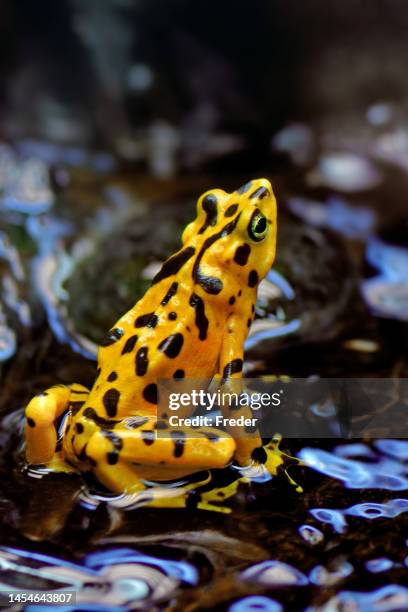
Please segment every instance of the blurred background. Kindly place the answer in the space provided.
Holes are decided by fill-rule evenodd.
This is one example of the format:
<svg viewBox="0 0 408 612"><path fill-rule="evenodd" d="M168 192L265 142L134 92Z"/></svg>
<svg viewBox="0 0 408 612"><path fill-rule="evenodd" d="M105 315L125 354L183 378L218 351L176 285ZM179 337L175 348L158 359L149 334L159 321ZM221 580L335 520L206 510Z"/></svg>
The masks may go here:
<svg viewBox="0 0 408 612"><path fill-rule="evenodd" d="M273 361L278 347L285 351L271 367L303 374L367 374L367 361L376 362L370 372L385 376L404 367L408 297L405 268L407 261L408 84L405 78L408 12L398 0L305 3L263 0L209 3L178 0L44 1L39 5L18 0L1 5L0 207L4 266L11 279L3 289L3 355L15 353L17 319L38 322L45 310L53 335L88 357L95 355L95 344L121 313L143 294L160 262L178 247L182 226L193 217L196 198L203 190L218 186L230 191L250 178L262 176L272 179L280 207L279 249L275 272L262 286L257 313L248 354ZM336 364L327 372L327 355L304 368L287 347L322 343L340 339L334 348ZM11 266L6 257L20 259L20 280ZM24 287L22 276L28 265L30 277ZM24 295L29 302L18 312ZM14 329L5 329L14 318Z"/></svg>
<svg viewBox="0 0 408 612"><path fill-rule="evenodd" d="M179 609L215 608L246 612L252 604L268 610L334 610L351 601L356 610L408 609L405 530L407 442L368 439L358 443L290 440L290 451L301 456L309 467L300 474L305 495L294 499L284 478L254 485L246 499L238 496L230 518L209 518L203 530L202 514L189 511L155 513L146 509L125 513L95 492L95 482L84 489L82 480L71 477L62 482L21 471L22 408L34 394L56 383L93 384L97 344L118 317L142 296L162 261L178 248L183 226L194 217L197 196L215 186L231 191L249 179L264 176L272 181L279 205L278 259L260 287L255 318L246 345L245 375L288 374L294 377L408 378L408 79L408 9L405 0L252 0L57 0L4 0L0 5L0 409L2 538L7 545L22 548L16 554L0 546L2 563L40 565L46 561L33 553L57 555L46 563L60 567L62 555L76 562L84 585L89 584L89 568L115 569L149 585L150 602L171 597L181 583L193 587L177 593ZM156 559L178 558L182 566L161 564L158 576L146 575L147 560L119 547L132 543ZM307 419L329 422L334 413L332 403L307 407ZM109 579L113 603L126 609L126 590L113 590L118 574ZM252 586L239 570L257 562ZM395 594L401 607L372 608ZM85 590L83 602L101 602L97 591ZM385 416L399 400L388 397L382 402ZM105 537L112 529L120 530L123 540ZM105 552L107 542L119 548ZM146 597L135 591L134 600Z"/></svg>
<svg viewBox="0 0 408 612"><path fill-rule="evenodd" d="M1 3L1 125L5 139L33 138L68 145L105 147L123 160L148 164L153 175L172 176L201 171L210 165L248 174L271 162L271 138L289 121L303 121L320 125L323 118L336 117L365 124L370 106L385 102L405 105L408 86L404 77L408 43L405 35L408 17L403 0L381 0L349 2L317 1L310 3L258 0L249 6L245 1L197 2L193 4L185 0L113 0L80 2L75 0L45 0L39 5L21 0ZM162 167L151 151L160 139L169 150L168 167ZM371 112L373 124L386 122L379 109Z"/></svg>

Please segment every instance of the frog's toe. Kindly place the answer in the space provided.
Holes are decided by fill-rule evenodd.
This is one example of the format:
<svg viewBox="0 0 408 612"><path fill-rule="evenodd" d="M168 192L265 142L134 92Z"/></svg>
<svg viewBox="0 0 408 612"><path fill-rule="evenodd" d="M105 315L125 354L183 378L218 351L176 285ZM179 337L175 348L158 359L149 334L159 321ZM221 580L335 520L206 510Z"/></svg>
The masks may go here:
<svg viewBox="0 0 408 612"><path fill-rule="evenodd" d="M286 453L280 449L280 444L282 439L280 435L276 435L263 449L265 450L266 454L265 466L271 475L276 475L279 467L282 465L284 474L289 482L295 489L299 493L303 492L302 487L296 483L296 481L289 475L288 470L292 465L300 465L302 464L301 460Z"/></svg>
<svg viewBox="0 0 408 612"><path fill-rule="evenodd" d="M71 393L70 387L62 385L58 385L51 388L36 396L30 401L25 410L26 424L25 432L26 444L26 454L27 462L31 464L40 464L49 462L53 457L56 449L57 439L57 433L55 423L64 411L68 409Z"/></svg>

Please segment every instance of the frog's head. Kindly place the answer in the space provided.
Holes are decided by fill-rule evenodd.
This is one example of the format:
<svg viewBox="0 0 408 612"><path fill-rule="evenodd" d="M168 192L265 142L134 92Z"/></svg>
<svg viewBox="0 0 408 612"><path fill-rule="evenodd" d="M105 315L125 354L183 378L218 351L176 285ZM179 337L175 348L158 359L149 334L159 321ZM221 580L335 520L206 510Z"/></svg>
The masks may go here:
<svg viewBox="0 0 408 612"><path fill-rule="evenodd" d="M222 290L223 278L228 275L236 280L241 286L247 284L249 274L252 274L248 286L256 287L258 283L267 273L274 261L276 246L277 213L276 202L270 182L265 179L257 179L247 183L231 194L218 189L211 190L203 194L198 201L196 219L187 226L183 234L183 245L193 247L196 253L193 274L196 280L208 293L217 294Z"/></svg>

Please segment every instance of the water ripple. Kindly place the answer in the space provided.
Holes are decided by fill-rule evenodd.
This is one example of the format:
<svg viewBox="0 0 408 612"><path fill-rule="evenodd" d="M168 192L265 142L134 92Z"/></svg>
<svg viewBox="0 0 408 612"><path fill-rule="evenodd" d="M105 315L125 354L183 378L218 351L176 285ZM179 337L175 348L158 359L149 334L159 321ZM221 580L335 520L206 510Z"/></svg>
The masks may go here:
<svg viewBox="0 0 408 612"><path fill-rule="evenodd" d="M332 525L337 533L343 533L346 531L347 523L345 519L341 510L335 510L324 508L319 508L315 509L311 509L310 512L313 517L318 521Z"/></svg>
<svg viewBox="0 0 408 612"><path fill-rule="evenodd" d="M33 593L46 588L48 592L69 591L74 590L76 594L76 606L62 606L58 609L67 612L79 609L126 610L132 604L139 609L143 604L143 609L153 609L156 601L163 601L171 597L180 583L195 585L198 580L198 574L194 567L187 562L162 559L143 554L131 548L114 548L88 554L83 560L81 565L44 554L5 547L0 547L0 566L3 571L0 586L1 590L13 590L30 575ZM36 611L54 609L50 606L30 606L24 609ZM101 603L101 592L104 598Z"/></svg>
<svg viewBox="0 0 408 612"><path fill-rule="evenodd" d="M333 571L330 571L325 567L321 565L315 566L311 571L309 575L310 582L318 586L332 586L353 573L354 567L346 561L341 561Z"/></svg>
<svg viewBox="0 0 408 612"><path fill-rule="evenodd" d="M308 544L312 545L316 545L320 543L324 540L324 536L322 532L318 529L310 525L301 525L298 529L298 531L301 536Z"/></svg>
<svg viewBox="0 0 408 612"><path fill-rule="evenodd" d="M377 440L373 443L376 449L390 456L400 460L407 461L408 459L408 440L403 440L381 439Z"/></svg>
<svg viewBox="0 0 408 612"><path fill-rule="evenodd" d="M408 249L385 243L377 238L373 238L367 245L366 257L369 263L380 271L380 275L362 282L362 292L365 300L376 316L390 317L406 321L408 316Z"/></svg>
<svg viewBox="0 0 408 612"><path fill-rule="evenodd" d="M333 597L321 606L315 606L307 608L306 612L331 612L343 610L349 610L355 612L401 612L408 609L408 589L399 585L387 585L371 592L343 591Z"/></svg>
<svg viewBox="0 0 408 612"><path fill-rule="evenodd" d="M357 504L345 509L339 509L317 508L311 509L310 512L315 519L324 523L331 524L337 533L344 533L347 527L347 522L345 518L346 515L372 520L378 518L394 518L403 513L408 511L408 499L395 499L382 503L375 503L369 502Z"/></svg>
<svg viewBox="0 0 408 612"><path fill-rule="evenodd" d="M232 604L227 612L249 612L254 611L275 612L279 612L283 609L281 605L277 602L267 597L259 596L248 596Z"/></svg>
<svg viewBox="0 0 408 612"><path fill-rule="evenodd" d="M318 448L305 447L299 452L299 456L305 464L319 472L343 481L347 488L360 489L385 489L393 491L400 491L408 489L407 468L403 463L371 451L364 453L362 446L353 444L336 447L332 453ZM406 452L406 446L385 444L392 441L378 441L383 443L378 448L384 448L393 449L395 457L396 448L401 452ZM346 458L347 450L351 454L365 455L376 460L371 462Z"/></svg>
<svg viewBox="0 0 408 612"><path fill-rule="evenodd" d="M308 579L303 573L290 565L276 560L268 560L250 567L243 571L240 575L242 579L270 586L278 587L295 586L300 586L308 584Z"/></svg>
<svg viewBox="0 0 408 612"><path fill-rule="evenodd" d="M368 572L374 573L378 573L389 570L395 566L393 561L385 557L369 560L364 564Z"/></svg>

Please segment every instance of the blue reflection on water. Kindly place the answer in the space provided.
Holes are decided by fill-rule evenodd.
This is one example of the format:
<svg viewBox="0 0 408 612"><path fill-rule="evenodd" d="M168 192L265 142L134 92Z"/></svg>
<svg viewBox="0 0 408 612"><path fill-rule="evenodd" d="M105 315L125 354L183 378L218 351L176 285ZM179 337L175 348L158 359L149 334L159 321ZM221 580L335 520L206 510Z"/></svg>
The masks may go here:
<svg viewBox="0 0 408 612"><path fill-rule="evenodd" d="M268 560L252 566L244 570L240 575L242 579L270 586L278 587L293 586L300 586L308 584L308 579L304 574L295 568L288 564L277 560Z"/></svg>
<svg viewBox="0 0 408 612"><path fill-rule="evenodd" d="M377 238L373 238L367 245L366 256L367 260L373 267L378 269L384 277L391 281L399 281L404 280L408 281L408 250L402 247L388 244Z"/></svg>
<svg viewBox="0 0 408 612"><path fill-rule="evenodd" d="M48 164L59 164L72 167L87 167L101 173L110 172L115 168L115 160L109 153L101 151L94 152L86 150L82 148L73 146L66 146L58 144L35 140L26 139L16 143L16 149L21 156L26 157L32 157L40 160Z"/></svg>
<svg viewBox="0 0 408 612"><path fill-rule="evenodd" d="M321 565L315 566L310 572L309 576L310 582L318 586L330 586L335 584L345 578L351 575L354 571L354 567L347 561L340 562L335 569L331 571Z"/></svg>
<svg viewBox="0 0 408 612"><path fill-rule="evenodd" d="M331 524L337 533L342 533L346 531L347 523L343 515L342 511L338 510L334 510L325 508L320 508L316 509L311 509L310 512L315 519L319 521L324 523Z"/></svg>
<svg viewBox="0 0 408 612"><path fill-rule="evenodd" d="M348 515L371 520L378 518L394 518L403 513L408 511L408 499L395 499L382 503L376 503L368 502L354 505L348 508L342 509L314 508L309 511L315 519L321 522L331 524L337 533L344 533L347 527L347 522L344 516Z"/></svg>
<svg viewBox="0 0 408 612"><path fill-rule="evenodd" d="M76 592L76 604L59 606L59 610L65 612L76 610L116 610L121 611L127 609L132 602L136 602L139 609L145 602L148 608L154 608L154 602L167 600L172 596L180 583L196 585L198 580L197 570L187 562L162 559L144 554L129 548L112 548L88 554L79 564L33 551L26 551L8 547L0 547L0 564L3 571L0 581L0 591L18 591L24 579L30 578L30 588L25 590L29 593L37 592L41 593ZM25 609L34 611L54 609L47 605L25 607Z"/></svg>
<svg viewBox="0 0 408 612"><path fill-rule="evenodd" d="M310 467L323 474L342 480L347 488L365 489L370 488L400 491L408 489L408 480L406 476L408 468L403 462L393 458L386 457L360 444L351 444L337 447L331 452L316 448L306 447L299 452L299 457ZM401 459L405 458L408 451L408 441L379 440L375 445L377 450L384 450L394 457ZM354 455L364 456L376 461L364 461L347 458Z"/></svg>
<svg viewBox="0 0 408 612"><path fill-rule="evenodd" d="M375 573L379 573L391 569L395 565L393 561L385 557L369 560L364 564L368 572Z"/></svg>
<svg viewBox="0 0 408 612"><path fill-rule="evenodd" d="M122 548L118 549L109 549L89 554L85 557L84 564L89 568L101 570L104 566L126 563L142 563L157 567L170 574L180 580L193 585L197 582L198 576L196 569L192 566L185 562L179 561L165 560L141 554L132 549Z"/></svg>
<svg viewBox="0 0 408 612"><path fill-rule="evenodd" d="M400 612L408 609L408 589L399 585L388 585L370 592L363 592L343 591L333 597L322 606L316 607L314 606L307 608L306 612L331 612L341 610L351 610L354 612Z"/></svg>
<svg viewBox="0 0 408 612"><path fill-rule="evenodd" d="M69 318L65 301L66 297L66 292L60 281L73 268L74 262L62 247L62 240L73 232L73 224L62 222L51 216L43 216L39 218L31 217L27 220L26 227L28 233L37 244L38 254L32 259L32 273L37 293L47 314L49 324L59 342L69 344L73 350L81 354L88 359L96 359L96 349L94 343L77 332L73 323Z"/></svg>
<svg viewBox="0 0 408 612"><path fill-rule="evenodd" d="M408 250L404 248L385 243L377 238L373 238L367 245L366 257L369 263L381 272L377 277L362 281L362 293L367 303L377 316L396 318L404 321L408 320Z"/></svg>
<svg viewBox="0 0 408 612"><path fill-rule="evenodd" d="M250 612L254 610L269 612L279 612L283 609L281 605L277 602L269 598L261 596L248 596L232 604L227 612Z"/></svg>
<svg viewBox="0 0 408 612"><path fill-rule="evenodd" d="M291 321L280 326L271 326L271 328L254 334L248 337L245 342L245 350L247 350L258 344L261 341L284 336L290 334L294 333L300 329L301 325L300 319L295 319Z"/></svg>
<svg viewBox="0 0 408 612"><path fill-rule="evenodd" d="M298 531L301 536L307 543L311 545L315 545L320 543L324 540L324 536L322 532L314 526L310 525L301 525L298 529Z"/></svg>
<svg viewBox="0 0 408 612"><path fill-rule="evenodd" d="M387 502L381 503L373 503L369 502L365 503L357 504L345 510L344 513L350 515L368 519L385 518L393 518L403 513L408 511L408 499L394 499Z"/></svg>
<svg viewBox="0 0 408 612"><path fill-rule="evenodd" d="M307 223L316 227L324 227L329 228L351 239L359 239L364 240L371 235L374 230L376 222L376 216L373 211L365 207L358 207L352 206L342 198L335 196L330 196L326 202L321 202L301 197L293 197L289 199L288 204L290 210Z"/></svg>
<svg viewBox="0 0 408 612"><path fill-rule="evenodd" d="M327 476L333 477L343 481L347 488L358 489L383 489L391 491L400 491L408 489L408 481L406 477L408 467L404 460L408 458L408 441L396 440L377 440L374 444L375 450L361 443L346 444L335 448L330 452L317 448L302 448L298 455L306 465ZM381 517L386 518L393 518L408 511L408 499L399 498L389 500L383 503L360 503L344 509L316 508L309 510L313 517L320 522L330 524L337 533L343 533L347 527L346 516L353 516L370 520ZM383 456L381 452L385 453L389 456ZM359 459L349 457L361 457Z"/></svg>
<svg viewBox="0 0 408 612"><path fill-rule="evenodd" d="M397 459L404 460L408 460L408 441L404 440L381 439L374 442L374 446L380 451Z"/></svg>

